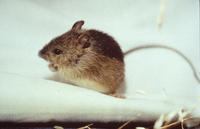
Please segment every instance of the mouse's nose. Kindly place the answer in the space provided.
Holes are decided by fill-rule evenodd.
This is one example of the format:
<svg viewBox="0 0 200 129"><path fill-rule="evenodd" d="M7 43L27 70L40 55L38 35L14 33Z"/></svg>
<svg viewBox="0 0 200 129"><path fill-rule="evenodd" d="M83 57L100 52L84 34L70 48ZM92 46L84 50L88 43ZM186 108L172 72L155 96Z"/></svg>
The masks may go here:
<svg viewBox="0 0 200 129"><path fill-rule="evenodd" d="M48 50L47 46L46 48L45 46L43 49L39 51L39 55L40 57L44 57L44 54L45 56Z"/></svg>

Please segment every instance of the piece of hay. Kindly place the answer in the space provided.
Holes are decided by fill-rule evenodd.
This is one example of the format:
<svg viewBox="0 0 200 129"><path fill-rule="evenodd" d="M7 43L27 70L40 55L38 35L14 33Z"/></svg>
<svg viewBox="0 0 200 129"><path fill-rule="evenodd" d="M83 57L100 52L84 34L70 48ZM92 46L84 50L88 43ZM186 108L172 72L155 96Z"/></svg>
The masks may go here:
<svg viewBox="0 0 200 129"><path fill-rule="evenodd" d="M135 120L135 118L133 119L128 121L118 128L118 129L122 129L131 122Z"/></svg>
<svg viewBox="0 0 200 129"><path fill-rule="evenodd" d="M162 2L160 8L159 15L157 19L158 28L161 29L163 24L163 18L165 10L167 0L162 0Z"/></svg>
<svg viewBox="0 0 200 129"><path fill-rule="evenodd" d="M136 90L136 93L139 94L147 96L147 93L145 91L141 90Z"/></svg>
<svg viewBox="0 0 200 129"><path fill-rule="evenodd" d="M93 125L94 124L90 124L88 125L87 125L83 127L77 128L80 129L92 129L89 127Z"/></svg>
<svg viewBox="0 0 200 129"><path fill-rule="evenodd" d="M165 115L164 114L160 114L162 115L158 118L160 119L157 119L155 123L153 128L156 129L160 129L162 126L165 120Z"/></svg>
<svg viewBox="0 0 200 129"><path fill-rule="evenodd" d="M54 126L54 129L65 129L63 127L59 126Z"/></svg>
<svg viewBox="0 0 200 129"><path fill-rule="evenodd" d="M141 115L139 114L137 114L134 118L128 121L119 127L118 129L122 129L131 122L133 121Z"/></svg>
<svg viewBox="0 0 200 129"><path fill-rule="evenodd" d="M136 129L146 129L148 128L140 127L136 127Z"/></svg>

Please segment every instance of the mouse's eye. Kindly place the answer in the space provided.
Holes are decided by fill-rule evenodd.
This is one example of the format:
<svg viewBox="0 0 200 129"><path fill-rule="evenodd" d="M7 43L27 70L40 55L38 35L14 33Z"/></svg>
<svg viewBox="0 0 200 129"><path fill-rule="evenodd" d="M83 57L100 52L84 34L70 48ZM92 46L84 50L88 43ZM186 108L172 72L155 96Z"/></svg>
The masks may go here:
<svg viewBox="0 0 200 129"><path fill-rule="evenodd" d="M54 49L54 51L53 51L56 55L60 55L62 52L62 50L58 49Z"/></svg>

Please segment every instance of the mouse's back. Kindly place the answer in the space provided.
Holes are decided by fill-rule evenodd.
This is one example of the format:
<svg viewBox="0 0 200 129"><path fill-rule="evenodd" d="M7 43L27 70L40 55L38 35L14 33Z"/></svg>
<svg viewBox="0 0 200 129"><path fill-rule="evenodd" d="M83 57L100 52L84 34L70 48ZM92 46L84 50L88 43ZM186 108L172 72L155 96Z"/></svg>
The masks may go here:
<svg viewBox="0 0 200 129"><path fill-rule="evenodd" d="M91 39L94 43L93 42L94 51L98 53L108 57L110 58L114 58L118 60L123 62L124 61L123 58L124 57L123 54L122 49L121 51L120 47L116 41L110 36L102 32L95 30L89 30L85 33L89 33L87 34L90 35Z"/></svg>

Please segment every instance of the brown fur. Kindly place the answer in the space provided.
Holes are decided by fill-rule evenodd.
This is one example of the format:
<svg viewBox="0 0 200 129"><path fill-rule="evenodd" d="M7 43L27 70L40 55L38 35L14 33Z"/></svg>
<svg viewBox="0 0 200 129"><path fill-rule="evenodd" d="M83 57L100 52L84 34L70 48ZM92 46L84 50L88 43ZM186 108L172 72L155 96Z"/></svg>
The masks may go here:
<svg viewBox="0 0 200 129"><path fill-rule="evenodd" d="M73 26L71 30L58 37L54 39L48 44L39 52L39 56L51 63L49 66L52 71L56 71L60 73L61 77L65 79L67 82L72 83L76 85L81 86L109 94L110 93L115 93L116 91L124 81L124 65L123 54L119 46L115 40L110 36L106 34L96 30L85 30L81 29L84 22L82 21L77 21ZM59 49L63 52L59 55L55 54L55 49Z"/></svg>

